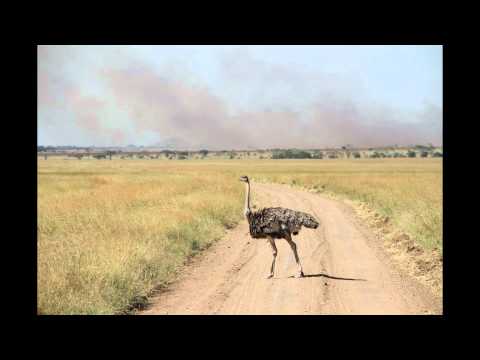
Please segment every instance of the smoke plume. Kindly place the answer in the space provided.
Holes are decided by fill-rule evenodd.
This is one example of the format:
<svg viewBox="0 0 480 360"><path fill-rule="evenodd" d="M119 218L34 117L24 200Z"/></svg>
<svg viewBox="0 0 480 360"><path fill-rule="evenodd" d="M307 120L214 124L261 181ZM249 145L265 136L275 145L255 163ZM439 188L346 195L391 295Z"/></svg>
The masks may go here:
<svg viewBox="0 0 480 360"><path fill-rule="evenodd" d="M210 149L285 148L313 148L349 145L366 147L399 144L442 144L442 108L428 104L422 112L408 112L353 99L351 94L362 89L347 86L348 81L328 75L296 71L255 61L247 55L224 59L222 68L227 90L244 98L241 109L233 107L226 97L206 87L181 78L173 79L152 64L134 59L122 59L122 65L115 64L115 57L110 57L110 65L105 60L100 64L91 59L86 63L74 50L45 47L39 47L38 96L39 114L61 108L73 118L72 128L81 129L91 142L112 145L125 145L127 139L139 138L146 133L158 135L158 141L171 138L179 139L191 148L206 147ZM97 92L88 93L76 74L75 66L87 68L99 84ZM115 118L120 116L129 120L131 130L127 131L124 124L116 126ZM53 117L44 116L42 121L50 121ZM55 121L64 121L57 117ZM64 65L70 62L69 68Z"/></svg>

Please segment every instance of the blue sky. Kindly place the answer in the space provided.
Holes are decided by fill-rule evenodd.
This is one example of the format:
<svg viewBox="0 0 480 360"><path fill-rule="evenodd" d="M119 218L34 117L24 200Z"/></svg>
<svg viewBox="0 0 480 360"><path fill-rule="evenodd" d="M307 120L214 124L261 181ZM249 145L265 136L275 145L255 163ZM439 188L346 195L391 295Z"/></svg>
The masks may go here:
<svg viewBox="0 0 480 360"><path fill-rule="evenodd" d="M243 145L235 139L235 133L243 133L244 143L254 147L262 144L270 128L276 127L275 141L267 142L299 146L319 146L356 142L361 145L395 141L395 131L405 135L398 141L441 142L442 106L442 46L55 46L39 46L39 78L38 143L44 145L123 145L133 143L146 145L170 138L180 138L190 144L200 143L214 147ZM246 113L258 122L265 133L254 138L250 136L252 123L246 129L241 126L250 120L241 117ZM195 127L207 127L212 134L222 127L223 143L206 133L195 138ZM416 133L407 127L413 124L419 128ZM289 136L292 125L295 135ZM187 132L186 124L194 129Z"/></svg>

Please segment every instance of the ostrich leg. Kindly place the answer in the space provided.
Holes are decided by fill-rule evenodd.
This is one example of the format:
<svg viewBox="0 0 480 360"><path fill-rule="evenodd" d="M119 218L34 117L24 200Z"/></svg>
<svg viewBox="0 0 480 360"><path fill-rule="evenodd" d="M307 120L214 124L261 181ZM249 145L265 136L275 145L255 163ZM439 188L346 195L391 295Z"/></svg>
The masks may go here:
<svg viewBox="0 0 480 360"><path fill-rule="evenodd" d="M301 265L297 251L296 245L293 241L290 234L285 238L286 240L290 246L294 254L295 258L298 268L298 272L296 276L295 277L299 278L304 276L303 270Z"/></svg>
<svg viewBox="0 0 480 360"><path fill-rule="evenodd" d="M272 278L274 275L274 271L276 258L277 254L277 250L274 239L270 237L267 237L268 241L271 246L273 255L273 259L272 261L270 273L267 277L267 279Z"/></svg>

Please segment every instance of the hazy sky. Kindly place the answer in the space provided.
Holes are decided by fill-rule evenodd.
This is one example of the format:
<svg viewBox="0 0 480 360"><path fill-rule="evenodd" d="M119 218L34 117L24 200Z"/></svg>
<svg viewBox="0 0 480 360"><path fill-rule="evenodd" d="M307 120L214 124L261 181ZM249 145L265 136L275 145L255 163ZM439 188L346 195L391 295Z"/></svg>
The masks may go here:
<svg viewBox="0 0 480 360"><path fill-rule="evenodd" d="M38 46L38 145L149 145L172 139L180 144L213 149L287 147L316 147L350 145L360 146L427 143L442 144L442 46Z"/></svg>

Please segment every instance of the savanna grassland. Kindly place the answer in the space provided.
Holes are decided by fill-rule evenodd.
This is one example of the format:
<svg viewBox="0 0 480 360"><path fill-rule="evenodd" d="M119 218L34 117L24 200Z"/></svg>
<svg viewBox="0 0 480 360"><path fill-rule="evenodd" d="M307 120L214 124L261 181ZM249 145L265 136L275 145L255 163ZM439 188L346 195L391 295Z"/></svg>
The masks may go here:
<svg viewBox="0 0 480 360"><path fill-rule="evenodd" d="M425 249L442 249L442 159L428 158L406 159L276 160L119 160L81 160L62 158L38 159L38 312L44 314L109 314L123 312L133 304L141 304L153 288L165 284L172 279L187 257L206 247L212 242L222 237L226 229L232 227L242 219L243 193L244 187L238 180L239 175L249 175L253 181L283 183L337 195L365 203L389 218L398 227L410 235Z"/></svg>
<svg viewBox="0 0 480 360"><path fill-rule="evenodd" d="M232 227L241 218L242 188L228 173L218 171L215 167L189 166L182 163L145 161L52 160L38 162L38 308L40 313L87 314L109 314L125 310L131 302L142 302L151 288L168 281L187 256L203 248L212 241L221 237L225 228Z"/></svg>

